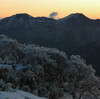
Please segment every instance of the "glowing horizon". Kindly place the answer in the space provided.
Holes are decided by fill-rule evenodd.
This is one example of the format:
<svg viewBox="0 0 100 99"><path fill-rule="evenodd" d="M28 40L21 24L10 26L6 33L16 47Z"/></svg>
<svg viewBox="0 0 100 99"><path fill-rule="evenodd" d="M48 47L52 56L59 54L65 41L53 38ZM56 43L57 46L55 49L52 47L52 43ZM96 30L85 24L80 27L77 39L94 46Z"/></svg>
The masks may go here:
<svg viewBox="0 0 100 99"><path fill-rule="evenodd" d="M27 13L34 17L41 16L43 16L48 17L50 13L54 12L58 12L59 13L57 17L60 18L66 17L67 16L72 13L82 13L88 17L94 19L100 19L100 12L99 14L100 6L100 0L83 0L85 1L81 0L1 0L0 3L0 17L8 17L14 15L18 13Z"/></svg>

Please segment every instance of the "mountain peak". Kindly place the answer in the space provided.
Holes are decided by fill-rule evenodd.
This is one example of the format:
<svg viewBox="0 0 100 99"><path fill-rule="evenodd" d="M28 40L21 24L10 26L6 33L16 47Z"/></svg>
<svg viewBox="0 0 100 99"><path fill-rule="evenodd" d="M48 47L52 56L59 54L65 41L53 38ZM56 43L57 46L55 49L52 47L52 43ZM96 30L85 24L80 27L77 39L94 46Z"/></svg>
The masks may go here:
<svg viewBox="0 0 100 99"><path fill-rule="evenodd" d="M26 13L20 13L18 14L11 16L17 19L24 18L24 19L31 18L33 17Z"/></svg>
<svg viewBox="0 0 100 99"><path fill-rule="evenodd" d="M68 16L77 17L75 18L80 17L86 17L84 14L80 13L74 13L76 14L71 14Z"/></svg>
<svg viewBox="0 0 100 99"><path fill-rule="evenodd" d="M72 14L71 14L64 18L60 19L61 20L74 19L90 19L83 14L81 13L74 13Z"/></svg>

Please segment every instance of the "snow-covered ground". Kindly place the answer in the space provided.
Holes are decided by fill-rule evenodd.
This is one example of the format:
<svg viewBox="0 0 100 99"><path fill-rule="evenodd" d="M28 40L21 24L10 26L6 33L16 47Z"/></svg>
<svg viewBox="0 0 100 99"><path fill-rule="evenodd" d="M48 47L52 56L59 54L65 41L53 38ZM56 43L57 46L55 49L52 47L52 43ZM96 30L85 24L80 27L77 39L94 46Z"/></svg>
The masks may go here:
<svg viewBox="0 0 100 99"><path fill-rule="evenodd" d="M48 98L43 98L39 97L27 92L19 90L14 91L16 92L9 92L5 91L7 92L0 91L0 99L46 99Z"/></svg>
<svg viewBox="0 0 100 99"><path fill-rule="evenodd" d="M0 99L46 99L48 98L44 98L36 96L28 92L23 91L19 90L15 90L17 91L0 91ZM64 98L65 99L72 99L71 95L67 93ZM63 99L62 97L61 99Z"/></svg>

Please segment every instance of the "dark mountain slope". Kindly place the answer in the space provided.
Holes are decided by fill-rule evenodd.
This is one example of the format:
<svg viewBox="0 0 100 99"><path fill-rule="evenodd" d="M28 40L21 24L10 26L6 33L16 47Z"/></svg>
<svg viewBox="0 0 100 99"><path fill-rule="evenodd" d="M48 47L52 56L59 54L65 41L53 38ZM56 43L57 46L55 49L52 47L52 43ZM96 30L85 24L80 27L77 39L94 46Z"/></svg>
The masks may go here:
<svg viewBox="0 0 100 99"><path fill-rule="evenodd" d="M90 19L84 15L79 13L75 13L77 14L72 14L62 19L56 20L50 18L42 17L38 17L36 18L31 16L27 14L17 14L7 18L0 20L0 34L3 34L14 39L16 39L21 43L33 43L37 45L49 47L53 48L57 48L63 51L67 52L67 54L79 54L88 60L88 63L92 63L98 67L99 61L99 57L100 47L99 49L100 43L100 20L94 20ZM98 44L98 46L97 46L92 42L97 42ZM95 56L94 57L92 53L94 53L96 52ZM83 51L84 48L87 51ZM87 58L85 57L86 55L87 57ZM75 52L77 53L74 53Z"/></svg>
<svg viewBox="0 0 100 99"><path fill-rule="evenodd" d="M4 34L18 40L19 42L24 43L33 43L38 44L42 46L53 47L59 48L61 50L68 52L68 53L81 47L88 43L93 42L97 40L99 40L100 32L99 34L100 30L99 24L100 26L100 21L98 20L92 20L88 18L82 14L76 13L77 14L72 14L67 17L64 18L59 20L55 20L50 18L43 17L39 17L35 18L27 14L17 14L13 16L6 18L0 21L0 34Z"/></svg>
<svg viewBox="0 0 100 99"><path fill-rule="evenodd" d="M97 44L97 42L92 42L94 43L90 43L81 48L80 48L72 53L75 55L77 55L77 54L82 56L80 57L82 57L87 60L87 63L90 64L94 65L95 70L96 68L97 74L98 75L100 76L100 45Z"/></svg>
<svg viewBox="0 0 100 99"><path fill-rule="evenodd" d="M45 18L34 18L29 15L25 14L18 14L13 16L12 16L8 18L6 18L0 21L0 34L5 34L13 38L15 38L19 40L20 42L25 43L33 43L33 39L32 41L33 38L35 43L36 42L37 45L38 43L39 38L41 42L41 37L42 38L44 38L44 36L48 37L47 36L46 34L43 34L47 32L47 30L53 31L53 28L51 27L52 23L54 28L54 21L53 19ZM46 38L44 39L42 39L42 41L44 40L44 42ZM47 24L48 23L50 24Z"/></svg>

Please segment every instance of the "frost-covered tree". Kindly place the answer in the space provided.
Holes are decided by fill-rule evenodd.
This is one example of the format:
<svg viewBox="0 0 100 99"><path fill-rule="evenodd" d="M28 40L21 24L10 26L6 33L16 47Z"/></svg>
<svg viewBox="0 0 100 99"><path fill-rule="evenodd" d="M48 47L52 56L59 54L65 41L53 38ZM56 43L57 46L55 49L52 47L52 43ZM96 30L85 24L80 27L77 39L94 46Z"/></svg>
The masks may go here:
<svg viewBox="0 0 100 99"><path fill-rule="evenodd" d="M3 79L0 81L0 85L3 86L4 90L8 90L12 88L17 89L28 91L35 94L36 95L40 96L47 97L50 99L56 99L63 96L65 92L68 92L72 94L73 98L74 99L78 98L81 99L81 96L84 95L91 94L96 96L100 92L98 89L100 84L99 83L100 80L99 79L96 75L95 77L95 71L92 67L91 65L86 65L86 62L78 56L71 56L71 58L69 60L67 57L66 53L65 53L53 48L48 48L44 47L36 46L33 44L27 44L29 45L24 44L20 44L15 40L13 40L5 36L0 36L0 79ZM0 90L3 90L2 87Z"/></svg>
<svg viewBox="0 0 100 99"><path fill-rule="evenodd" d="M71 56L69 63L69 66L65 69L64 74L66 81L67 82L69 83L66 85L66 91L70 92L72 94L73 98L73 99L77 99L77 97L80 99L81 99L81 97L84 93L85 92L92 92L94 88L97 88L98 90L99 86L98 87L99 83L100 82L98 77L96 76L95 75L95 71L92 67L91 65L86 65L86 63L82 58L81 60L80 56Z"/></svg>
<svg viewBox="0 0 100 99"><path fill-rule="evenodd" d="M0 35L0 56L4 62L6 60L5 64L7 61L8 63L7 59L8 60L10 61L11 59L12 63L14 62L18 62L17 63L23 58L24 54L22 50L21 46L16 40L12 40L12 39L7 37L3 35Z"/></svg>

